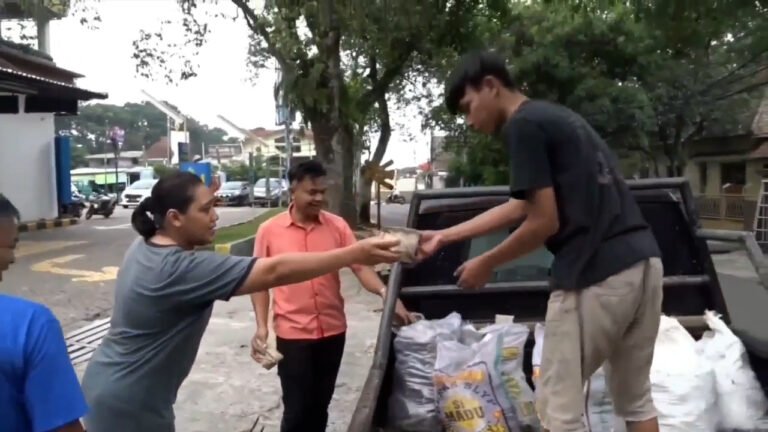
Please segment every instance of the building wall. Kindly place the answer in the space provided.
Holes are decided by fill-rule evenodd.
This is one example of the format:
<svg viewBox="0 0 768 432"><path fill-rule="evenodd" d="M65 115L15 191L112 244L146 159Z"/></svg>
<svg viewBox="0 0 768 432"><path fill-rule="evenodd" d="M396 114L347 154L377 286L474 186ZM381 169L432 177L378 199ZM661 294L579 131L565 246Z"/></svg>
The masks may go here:
<svg viewBox="0 0 768 432"><path fill-rule="evenodd" d="M692 161L687 164L684 175L689 181L692 190L695 194L714 195L718 195L723 194L721 180L721 165L730 161L729 159L719 160ZM743 190L743 195L749 199L758 196L763 178L763 167L768 161L761 159L754 159L745 161L745 172L746 184ZM701 181L701 173L705 164L706 166L706 183L704 188L702 188Z"/></svg>
<svg viewBox="0 0 768 432"><path fill-rule="evenodd" d="M54 120L53 114L18 114L16 115L0 115L0 191L8 197L21 212L22 219L26 221L44 218L53 218L58 216L55 179Z"/></svg>

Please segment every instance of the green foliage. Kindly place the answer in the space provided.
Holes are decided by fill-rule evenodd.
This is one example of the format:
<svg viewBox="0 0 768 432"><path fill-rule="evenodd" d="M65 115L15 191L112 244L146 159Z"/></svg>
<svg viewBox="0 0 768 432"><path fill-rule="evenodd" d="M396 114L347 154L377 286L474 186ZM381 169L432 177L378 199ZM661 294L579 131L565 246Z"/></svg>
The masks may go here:
<svg viewBox="0 0 768 432"><path fill-rule="evenodd" d="M82 145L72 140L70 142L71 156L70 165L70 169L74 169L82 167L86 167L88 164L86 159L85 159L88 154L86 148Z"/></svg>
<svg viewBox="0 0 768 432"><path fill-rule="evenodd" d="M196 68L192 53L206 41L212 19L229 19L245 23L251 32L250 65L256 71L273 59L281 69L282 99L300 112L303 119L313 130L318 158L329 166L329 176L341 186L329 194L329 207L354 224L355 214L352 184L354 161L366 143L362 136L373 127L383 131L372 156L376 159L382 158L389 139L389 109L386 96L401 94L406 87L406 79L420 69L433 67L445 49L458 51L465 48L467 41L475 41L476 26L468 24L479 11L488 10L497 3L469 0L455 2L398 0L363 2L356 0L311 0L300 2L281 0L266 1L263 10L244 0L180 0L187 41L183 46L165 43L162 31L142 33L135 44L137 69L140 74L176 81L194 76ZM234 11L228 12L227 4L234 5ZM172 67L184 63L182 71Z"/></svg>
<svg viewBox="0 0 768 432"><path fill-rule="evenodd" d="M112 148L107 139L107 132L110 127L117 126L123 128L126 132L123 150L146 150L162 137L168 135L166 115L146 101L142 103L127 103L121 106L99 103L86 105L82 107L78 116L57 116L55 120L57 132L71 135L75 141L82 145L89 154L111 152ZM189 131L191 144L191 153L202 155L202 144L216 144L224 142L227 134L223 129L209 127L192 118L188 118L187 130ZM175 109L173 105L166 103Z"/></svg>
<svg viewBox="0 0 768 432"><path fill-rule="evenodd" d="M154 172L157 177L158 178L162 178L164 177L175 173L178 172L178 168L170 167L162 165L154 165L153 168Z"/></svg>
<svg viewBox="0 0 768 432"><path fill-rule="evenodd" d="M246 164L241 162L237 163L232 163L228 165L224 165L221 169L226 173L227 180L236 181L254 181L264 176L265 170L261 160L258 156L255 161L253 170Z"/></svg>
<svg viewBox="0 0 768 432"><path fill-rule="evenodd" d="M503 27L494 19L486 23L494 48L505 54L511 61L514 74L523 91L530 96L559 102L582 114L626 161L624 168L630 175L647 166L661 174L680 175L690 143L704 135L724 135L746 132L757 102L762 95L761 88L768 83L768 21L757 19L767 12L759 3L743 1L686 3L663 1L634 5L590 1L574 2L535 1L511 4ZM470 136L468 144L459 150L454 170L470 183L496 184L507 162L496 156L500 149L482 137ZM428 124L438 126L456 138L463 135L463 127L446 114L439 101ZM441 82L452 65L451 61L431 72ZM657 166L660 156L666 159L665 166Z"/></svg>

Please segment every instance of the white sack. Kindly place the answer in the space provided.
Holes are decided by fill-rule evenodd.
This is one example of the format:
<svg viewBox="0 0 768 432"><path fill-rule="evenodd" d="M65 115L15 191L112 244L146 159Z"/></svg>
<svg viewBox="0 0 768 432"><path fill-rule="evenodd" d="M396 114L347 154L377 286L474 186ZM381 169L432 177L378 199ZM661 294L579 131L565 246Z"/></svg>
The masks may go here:
<svg viewBox="0 0 768 432"><path fill-rule="evenodd" d="M768 408L768 402L756 377L750 366L746 350L742 343L719 317L713 311L705 311L705 321L711 330L706 332L698 343L698 347L703 358L713 366L717 393L717 405L719 417L719 428L729 430L734 429L749 430L758 429L758 423Z"/></svg>
<svg viewBox="0 0 768 432"><path fill-rule="evenodd" d="M662 315L656 343L651 372L652 395L658 414L659 425L662 432L715 432L717 420L715 378L711 365L698 355L695 340L676 319Z"/></svg>

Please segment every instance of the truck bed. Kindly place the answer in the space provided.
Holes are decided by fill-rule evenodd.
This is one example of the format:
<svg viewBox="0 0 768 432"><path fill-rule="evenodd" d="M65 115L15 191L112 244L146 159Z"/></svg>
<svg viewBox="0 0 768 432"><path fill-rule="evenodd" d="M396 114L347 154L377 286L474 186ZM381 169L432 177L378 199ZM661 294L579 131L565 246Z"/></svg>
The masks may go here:
<svg viewBox="0 0 768 432"><path fill-rule="evenodd" d="M701 229L689 186L683 178L632 181L629 184L660 245L665 272L663 310L665 314L676 317L696 339L707 329L703 319L704 310L716 310L725 322L731 324L731 316L705 240L712 239L739 243L746 250L762 281L767 280L762 253L749 233L707 231ZM465 320L480 323L492 322L497 314L514 315L515 321L532 325L544 321L549 293L547 271L552 257L544 250L538 251L497 271L491 283L481 290L465 291L456 287L453 272L462 262L498 244L511 231L504 231L477 239L449 246L417 266L407 268L400 264L394 265L388 277L389 292L399 293L399 297L409 310L420 313L427 319L442 318L454 311L459 312ZM462 222L509 199L507 187L478 187L470 188L417 191L411 203L407 227L423 230L442 229ZM394 362L392 319L396 296L389 296L384 309L372 365L347 432L389 431L387 421L388 402L391 391ZM768 339L748 330L734 328L734 332L741 337L750 354L750 361L764 389L768 389ZM530 383L533 331L526 342L524 369ZM762 288L758 299L761 305L768 307L768 296Z"/></svg>

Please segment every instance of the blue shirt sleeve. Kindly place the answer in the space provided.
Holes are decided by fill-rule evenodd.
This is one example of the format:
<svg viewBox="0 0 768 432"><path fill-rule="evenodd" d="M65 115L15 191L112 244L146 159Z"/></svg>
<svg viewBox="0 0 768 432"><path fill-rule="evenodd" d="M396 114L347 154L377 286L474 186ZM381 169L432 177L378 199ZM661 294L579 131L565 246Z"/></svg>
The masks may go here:
<svg viewBox="0 0 768 432"><path fill-rule="evenodd" d="M25 351L25 382L24 395L27 414L34 432L47 432L69 424L83 417L87 411L87 406L75 372L71 364L62 330L58 321L49 310L45 309L36 313L36 317L30 324Z"/></svg>

